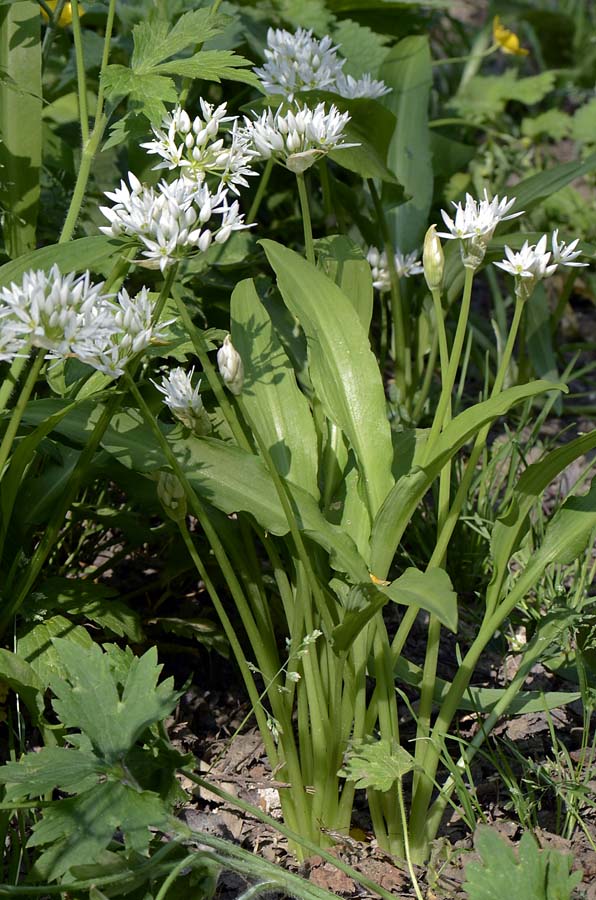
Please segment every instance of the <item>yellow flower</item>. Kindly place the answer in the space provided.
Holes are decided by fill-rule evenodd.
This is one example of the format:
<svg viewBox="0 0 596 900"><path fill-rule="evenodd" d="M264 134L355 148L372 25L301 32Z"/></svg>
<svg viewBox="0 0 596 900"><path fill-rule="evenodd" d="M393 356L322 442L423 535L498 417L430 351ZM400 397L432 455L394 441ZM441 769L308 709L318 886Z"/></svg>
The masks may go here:
<svg viewBox="0 0 596 900"><path fill-rule="evenodd" d="M493 38L495 43L499 45L502 51L509 54L524 56L529 54L529 50L521 47L518 36L513 32L506 28L501 24L499 16L495 16L493 20Z"/></svg>
<svg viewBox="0 0 596 900"><path fill-rule="evenodd" d="M60 27L65 27L71 24L73 16L72 13L72 4L68 2L64 5L57 24ZM58 0L45 0L46 4L52 11L55 10L58 4ZM84 10L80 4L79 5L78 9L80 17L84 14ZM47 20L48 16L42 6L41 11L44 18Z"/></svg>

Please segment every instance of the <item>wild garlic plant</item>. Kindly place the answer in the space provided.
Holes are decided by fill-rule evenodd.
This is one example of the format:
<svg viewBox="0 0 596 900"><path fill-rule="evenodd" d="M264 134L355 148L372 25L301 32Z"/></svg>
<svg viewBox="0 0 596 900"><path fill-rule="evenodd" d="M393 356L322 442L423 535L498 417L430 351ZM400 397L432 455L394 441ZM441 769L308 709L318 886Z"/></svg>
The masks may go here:
<svg viewBox="0 0 596 900"><path fill-rule="evenodd" d="M30 597L82 487L92 481L98 457L105 457L151 482L201 578L240 669L278 788L286 824L310 846L330 843L329 831L349 831L355 790L366 789L376 838L387 851L423 863L453 788L439 770L453 723L488 642L554 559L567 559L588 543L596 522L596 490L564 502L526 566L513 580L509 570L534 502L557 472L596 443L594 434L581 437L525 470L492 534L492 578L487 590L483 618L450 683L439 683L436 670L442 628L458 634L458 602L449 573L449 546L492 424L518 404L567 388L545 380L505 387L521 319L538 283L562 268L580 266L578 245L545 236L517 251L507 245L500 269L513 279L515 306L509 334L486 398L453 416L452 399L468 331L473 283L499 227L521 217L523 204L511 198L469 196L443 217L447 232L429 227L421 254L392 247L378 178L365 174L364 194L385 244L365 254L345 233L314 242L305 173L317 166L322 182L356 145L348 130L361 102L380 104L392 88L372 75L350 78L331 38L269 30L264 66L255 70L263 89L283 103L241 119L203 97L190 106L177 102L142 145L163 180L149 184L133 172L107 195L98 243L68 242L82 199L94 149L106 127L101 114L87 141L72 206L52 267L15 260L0 270L0 354L10 369L0 389L3 434L0 452L4 594L0 626L6 634L23 603ZM428 293L437 354L407 376L424 392L436 378L440 396L424 428L405 418L393 432L388 416L384 376L369 342L374 288L392 295L395 366L411 354L398 282L405 277ZM208 266L210 249L248 230L259 238L258 272L276 280L276 287L250 276L236 282L230 297L230 326L213 362L214 337L201 326L180 289L197 258ZM26 559L12 553L10 520L40 444L50 433L78 454L42 535L33 534ZM266 236L257 216L275 162L295 177L304 234L304 254ZM416 512L437 483L437 538L424 567L404 566L398 548ZM522 690L527 664L556 638L559 622L546 621L515 679L486 713L483 736ZM406 746L401 739L402 681L419 688L415 740ZM422 668L406 659L403 649L418 616L427 618L428 639ZM199 532L226 580L224 597L196 545ZM445 326L446 298L463 284L453 339ZM113 264L104 284L91 281L99 246ZM213 34L203 9L194 15L193 45ZM119 286L138 271L159 283L159 291ZM466 446L468 455L457 490L452 484L451 462ZM58 372L65 385L61 396L46 403L46 383L56 384ZM337 104L307 99L312 88L337 94ZM391 602L402 608L395 631L382 610ZM239 635L228 611L231 597L244 632ZM104 57L105 86L118 77ZM139 26L137 50L149 45L147 31ZM247 216L245 191L259 181ZM186 77L194 70L185 57L177 74ZM444 252L440 237L456 245L459 253Z"/></svg>

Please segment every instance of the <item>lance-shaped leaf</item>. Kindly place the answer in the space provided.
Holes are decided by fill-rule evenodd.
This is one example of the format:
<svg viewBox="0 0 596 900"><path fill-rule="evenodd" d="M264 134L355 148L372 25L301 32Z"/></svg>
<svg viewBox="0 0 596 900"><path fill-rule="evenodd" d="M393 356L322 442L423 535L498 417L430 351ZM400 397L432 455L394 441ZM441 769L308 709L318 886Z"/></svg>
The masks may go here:
<svg viewBox="0 0 596 900"><path fill-rule="evenodd" d="M450 422L441 434L425 467L416 467L407 475L398 480L382 507L373 525L371 541L371 570L379 579L385 577L402 536L416 508L430 486L448 460L452 458L459 449L485 426L503 415L514 405L537 394L552 390L567 391L565 384L543 381L537 381L503 391L500 395L478 404L466 410Z"/></svg>
<svg viewBox="0 0 596 900"><path fill-rule="evenodd" d="M356 453L359 468L362 474L371 515L375 515L393 484L391 473L392 446L382 381L377 362L370 348L368 337L352 304L338 286L296 253L273 241L263 239L262 244L276 274L280 291L287 306L299 321L305 332L308 345L310 375L316 393L328 418L341 428Z"/></svg>
<svg viewBox="0 0 596 900"><path fill-rule="evenodd" d="M20 280L25 273L31 269L41 269L48 272L53 265L57 264L61 272L79 272L86 269L96 270L115 256L122 244L106 236L100 235L77 239L61 245L52 245L40 248L7 263L0 267L0 287L8 286L11 282Z"/></svg>
<svg viewBox="0 0 596 900"><path fill-rule="evenodd" d="M298 387L294 370L250 278L239 283L233 291L231 302L232 336L234 346L242 358L245 376L242 397L251 419L269 450L279 473L317 498L319 494L317 480L317 439L313 419L307 399Z"/></svg>

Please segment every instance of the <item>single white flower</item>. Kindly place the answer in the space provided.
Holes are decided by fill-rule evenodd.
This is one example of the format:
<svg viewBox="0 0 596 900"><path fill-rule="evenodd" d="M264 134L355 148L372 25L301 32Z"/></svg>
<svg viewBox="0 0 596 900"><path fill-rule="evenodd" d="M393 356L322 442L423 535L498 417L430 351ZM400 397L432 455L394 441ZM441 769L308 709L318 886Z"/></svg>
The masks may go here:
<svg viewBox="0 0 596 900"><path fill-rule="evenodd" d="M335 92L346 98L379 97L391 90L382 81L374 80L368 72L358 80L342 72L346 61L337 55L339 45L334 45L331 37L327 35L320 39L315 38L312 31L300 28L294 33L281 29L269 28L267 36L267 45L264 50L266 61L263 67L253 69L267 93L284 95L291 103L295 99L295 95L301 91L320 90Z"/></svg>
<svg viewBox="0 0 596 900"><path fill-rule="evenodd" d="M217 360L220 373L225 384L233 395L239 395L242 391L244 380L244 369L241 357L234 347L231 340L231 336L228 334L217 354Z"/></svg>
<svg viewBox="0 0 596 900"><path fill-rule="evenodd" d="M582 254L582 250L575 250L580 240L576 239L567 245L564 241L558 242L558 228L553 232L551 241L552 247L552 258L554 263L561 265L572 267L584 267L590 265L587 263L574 261Z"/></svg>
<svg viewBox="0 0 596 900"><path fill-rule="evenodd" d="M388 292L391 288L390 277L386 252L380 251L375 247L371 246L367 253L367 260L371 267L373 282L373 287L382 292ZM408 254L403 254L398 249L394 254L396 272L399 278L412 276L423 272L423 268L416 250Z"/></svg>
<svg viewBox="0 0 596 900"><path fill-rule="evenodd" d="M164 395L164 402L179 421L197 435L207 435L211 430L211 424L200 395L200 379L194 389L192 385L193 368L187 374L182 367L176 367L170 371L168 375L163 377L160 385L153 381L154 386Z"/></svg>
<svg viewBox="0 0 596 900"><path fill-rule="evenodd" d="M314 110L304 107L284 112L281 107L274 113L269 108L253 121L245 117L246 132L250 137L256 150L263 159L274 158L295 173L303 172L315 163L318 159L333 150L357 146L343 141L343 132L350 119L348 112L341 113L333 104L327 113L324 103L319 103Z"/></svg>
<svg viewBox="0 0 596 900"><path fill-rule="evenodd" d="M445 233L438 233L439 237L450 239L457 239L461 241L461 253L464 266L475 269L482 263L488 245L498 224L521 215L523 211L507 214L515 202L515 198L510 199L506 197L499 199L497 195L490 201L485 188L484 200L476 201L470 194L466 194L466 200L465 205L453 202L456 212L453 220L446 211L441 210L442 217L449 231Z"/></svg>

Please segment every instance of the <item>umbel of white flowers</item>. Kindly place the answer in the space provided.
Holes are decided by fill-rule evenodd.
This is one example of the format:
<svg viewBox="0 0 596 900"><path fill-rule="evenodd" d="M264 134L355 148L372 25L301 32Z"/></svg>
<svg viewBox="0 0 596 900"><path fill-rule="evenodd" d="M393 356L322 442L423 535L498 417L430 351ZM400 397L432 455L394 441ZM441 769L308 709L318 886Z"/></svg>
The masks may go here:
<svg viewBox="0 0 596 900"><path fill-rule="evenodd" d="M202 117L196 115L192 120L187 112L178 106L164 117L160 128L153 127L154 140L141 144L150 155L156 155L162 159L153 169L181 169L187 179L196 181L199 185L212 176L219 189L227 187L235 194L239 193L239 187L249 187L246 178L257 174L249 165L258 154L246 133L237 127L238 120L237 116L227 116L226 102L216 107L200 98ZM223 129L232 122L231 130Z"/></svg>
<svg viewBox="0 0 596 900"><path fill-rule="evenodd" d="M350 119L348 112L341 113L333 104L327 113L324 103L319 103L314 110L305 107L284 111L281 106L274 114L269 108L254 121L245 117L245 134L249 137L260 157L264 159L272 158L284 165L293 172L299 174L311 167L317 160L331 151L357 146L357 144L343 142L343 132Z"/></svg>
<svg viewBox="0 0 596 900"><path fill-rule="evenodd" d="M128 175L130 189L123 180L120 188L105 195L114 202L114 206L99 208L111 224L100 228L103 233L113 237L124 236L133 238L144 246L139 263L149 268L158 268L163 270L190 252L204 252L214 243L223 244L235 230L247 229L237 201L228 204L228 191L224 187L213 192L206 183L199 183L183 175L169 183L162 181L156 188L145 185L130 171Z"/></svg>
<svg viewBox="0 0 596 900"><path fill-rule="evenodd" d="M453 202L455 209L454 220L442 209L441 214L449 232L438 233L439 237L459 240L461 245L461 256L465 268L477 269L483 261L487 247L499 223L522 215L522 211L508 214L515 202L515 197L510 200L506 197L500 199L496 196L490 201L485 188L483 200L477 201L467 193L465 205Z"/></svg>
<svg viewBox="0 0 596 900"><path fill-rule="evenodd" d="M266 92L272 94L283 94L291 103L299 91L322 90L336 93L346 98L377 98L391 91L382 80L374 80L369 72L357 79L342 73L346 60L338 57L337 52L341 45L334 45L331 37L327 35L320 40L314 37L312 30L299 29L294 33L281 29L268 28L267 45L264 50L266 61L263 67L253 69Z"/></svg>
<svg viewBox="0 0 596 900"><path fill-rule="evenodd" d="M373 287L382 292L388 292L391 288L390 276L386 251L380 251L372 245L367 252L367 260L371 267L373 282ZM396 272L398 277L408 277L422 273L423 269L416 250L408 254L402 254L398 249L394 255Z"/></svg>
<svg viewBox="0 0 596 900"><path fill-rule="evenodd" d="M92 284L89 271L77 277L75 273L62 274L55 264L48 273L41 270L26 272L21 281L0 289L0 361L27 355L32 348L46 349L48 360L75 357L113 379L124 373L125 366L138 353L147 348L152 341L163 340L165 335L152 324L154 306L145 287L132 299L124 288L116 296L102 293L103 283Z"/></svg>
<svg viewBox="0 0 596 900"><path fill-rule="evenodd" d="M576 261L577 257L581 255L581 251L575 249L579 242L578 238L568 244L558 241L558 229L553 232L551 239L551 249L547 250L548 235L543 235L535 245L531 245L526 241L519 252L513 251L509 246L505 246L505 259L494 264L515 278L515 292L518 299L525 301L531 296L537 283L555 273L559 266L572 267L583 267L589 264Z"/></svg>
<svg viewBox="0 0 596 900"><path fill-rule="evenodd" d="M192 385L193 367L188 374L180 367L176 367L163 377L161 385L154 381L152 382L164 396L164 402L179 421L197 435L208 435L211 430L211 423L200 396L200 379L194 389Z"/></svg>

